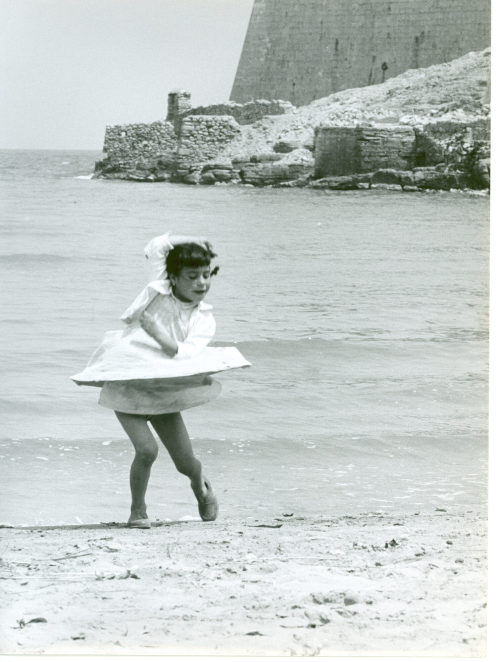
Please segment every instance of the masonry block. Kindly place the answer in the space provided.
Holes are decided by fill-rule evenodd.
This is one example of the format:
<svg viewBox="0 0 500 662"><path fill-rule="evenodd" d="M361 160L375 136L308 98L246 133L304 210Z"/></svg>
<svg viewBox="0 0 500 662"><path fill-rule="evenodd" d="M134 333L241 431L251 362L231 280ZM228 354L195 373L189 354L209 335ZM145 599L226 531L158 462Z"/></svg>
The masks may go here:
<svg viewBox="0 0 500 662"><path fill-rule="evenodd" d="M315 163L314 174L316 178L348 175L356 173L366 173L388 168L404 170L409 170L414 166L415 154L415 131L410 127L396 125L392 126L388 125L378 126L369 126L339 127L318 127L315 132Z"/></svg>

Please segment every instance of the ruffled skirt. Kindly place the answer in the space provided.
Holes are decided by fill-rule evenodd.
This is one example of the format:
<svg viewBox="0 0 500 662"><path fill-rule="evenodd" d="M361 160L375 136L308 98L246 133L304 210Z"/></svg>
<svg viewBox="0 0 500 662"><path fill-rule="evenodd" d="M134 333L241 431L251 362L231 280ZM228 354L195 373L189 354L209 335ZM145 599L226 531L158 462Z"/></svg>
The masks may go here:
<svg viewBox="0 0 500 662"><path fill-rule="evenodd" d="M251 365L235 347L208 347L192 359L171 359L152 338L139 327L129 327L122 331L109 331L105 335L102 343L92 356L86 368L71 378L78 384L102 387L99 402L102 406L126 413L151 415L176 412L208 402L217 397L221 389L220 384L211 378L210 374Z"/></svg>
<svg viewBox="0 0 500 662"><path fill-rule="evenodd" d="M207 375L198 375L189 377L166 379L138 380L105 382L102 387L99 399L99 405L124 413L155 415L180 411L206 403L216 398L221 390L221 384Z"/></svg>

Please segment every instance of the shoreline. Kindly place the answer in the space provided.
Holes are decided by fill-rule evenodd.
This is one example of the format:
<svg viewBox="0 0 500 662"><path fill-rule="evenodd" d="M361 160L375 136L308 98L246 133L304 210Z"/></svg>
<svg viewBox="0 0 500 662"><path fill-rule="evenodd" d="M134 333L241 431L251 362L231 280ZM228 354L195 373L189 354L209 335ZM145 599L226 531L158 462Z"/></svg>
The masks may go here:
<svg viewBox="0 0 500 662"><path fill-rule="evenodd" d="M490 197L490 187L476 188L467 186L450 188L429 188L396 184L370 184L365 181L358 181L365 179L364 174L358 175L323 179L340 180L344 181L325 182L321 180L312 180L306 183L293 181L286 181L276 184L268 183L260 185L240 182L216 182L210 185L206 184L195 184L174 180L152 179L122 176L118 177L107 177L92 174L76 178L110 182L122 182L151 185L175 185L191 187L227 187L239 189L248 189L263 190L272 189L276 190L303 189L308 191L342 193L351 192L395 192L411 194L441 194L446 193L457 194L466 194L481 197Z"/></svg>
<svg viewBox="0 0 500 662"><path fill-rule="evenodd" d="M431 513L393 514L368 513L337 517L296 517L290 512L271 518L242 521L230 518L207 524L200 521L155 522L151 530L131 530L117 523L2 528L2 577L8 606L2 609L1 630L2 654L51 654L286 655L415 655L478 656L486 653L486 518L480 512L439 509Z"/></svg>

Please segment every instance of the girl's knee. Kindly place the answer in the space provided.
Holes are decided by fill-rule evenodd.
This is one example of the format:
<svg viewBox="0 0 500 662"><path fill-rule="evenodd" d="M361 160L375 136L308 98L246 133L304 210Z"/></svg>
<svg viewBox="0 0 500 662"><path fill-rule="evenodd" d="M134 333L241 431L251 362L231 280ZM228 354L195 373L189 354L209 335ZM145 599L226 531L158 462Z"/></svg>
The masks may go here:
<svg viewBox="0 0 500 662"><path fill-rule="evenodd" d="M158 455L158 447L155 443L155 445L145 445L136 447L135 452L135 459L140 462L144 465L148 466L154 463Z"/></svg>
<svg viewBox="0 0 500 662"><path fill-rule="evenodd" d="M149 466L156 460L158 453L158 446L148 426L148 417L143 415L136 415L119 412L115 412L119 420L131 441L135 449L135 461L140 463L145 466Z"/></svg>

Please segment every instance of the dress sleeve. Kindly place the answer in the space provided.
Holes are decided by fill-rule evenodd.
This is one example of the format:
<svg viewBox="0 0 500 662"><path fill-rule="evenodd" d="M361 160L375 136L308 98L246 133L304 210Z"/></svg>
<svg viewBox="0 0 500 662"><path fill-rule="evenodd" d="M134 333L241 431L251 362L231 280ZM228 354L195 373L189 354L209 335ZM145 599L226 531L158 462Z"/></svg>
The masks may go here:
<svg viewBox="0 0 500 662"><path fill-rule="evenodd" d="M169 281L165 280L163 281L154 281L148 284L139 294L131 304L123 313L120 318L125 324L130 324L138 320L144 310L148 307L158 294L169 294L171 290L171 286Z"/></svg>
<svg viewBox="0 0 500 662"><path fill-rule="evenodd" d="M205 348L215 335L216 323L212 313L208 312L198 313L190 330L186 338L182 342L178 342L178 350L173 359L187 359L195 357Z"/></svg>

